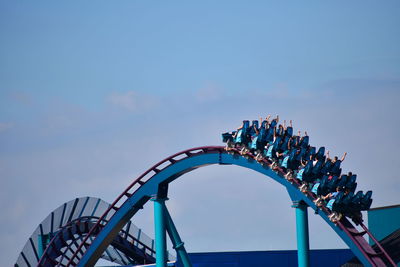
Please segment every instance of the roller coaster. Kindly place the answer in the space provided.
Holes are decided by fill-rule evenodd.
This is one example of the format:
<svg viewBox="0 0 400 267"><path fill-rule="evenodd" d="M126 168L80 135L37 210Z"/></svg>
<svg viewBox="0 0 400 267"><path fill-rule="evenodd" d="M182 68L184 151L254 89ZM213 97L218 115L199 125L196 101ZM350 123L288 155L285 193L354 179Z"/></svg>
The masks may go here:
<svg viewBox="0 0 400 267"><path fill-rule="evenodd" d="M84 197L75 199L65 203L50 213L40 224L28 240L17 261L16 266L52 266L57 264L56 258L68 258L68 254L79 244L96 222L98 222L99 218L110 205L106 202L98 198L88 197ZM122 265L133 265L155 263L155 258L154 241L149 237L139 228L131 222L128 222L124 228L118 234L103 253L100 257L108 261ZM174 260L173 256L169 254L169 260ZM109 216L113 216L113 212L110 212ZM107 222L107 217L102 221Z"/></svg>
<svg viewBox="0 0 400 267"><path fill-rule="evenodd" d="M170 156L152 166L135 180L110 204L96 198L78 198L62 205L51 213L37 228L27 242L17 260L15 266L94 266L100 258L122 265L131 265L156 264L157 267L173 265L174 259L167 251L166 241L169 236L180 262L186 267L192 264L165 203L168 199L168 185L179 177L198 168L216 164L225 166L236 165L261 173L285 187L296 211L296 222L298 257L298 266L310 266L307 209L311 208L322 218L349 247L353 253L364 266L396 266L393 260L364 224L362 218L358 215L359 210L368 209L371 204L371 196L359 194L352 195L349 208L341 201L347 198L342 194L336 204L331 201L323 204L318 189L314 190L317 183L319 187L324 188L324 180L307 178L307 165L299 170L290 169L283 161L290 152L281 160L267 154L270 147L282 145L284 138L278 142L268 136L268 131L261 132L263 128L279 129L275 123L263 123L252 137L248 136L252 129L246 121L237 131L221 135L227 146L205 146L188 149ZM151 239L132 223L131 219L149 200L153 202L154 208L155 240ZM369 245L365 238L368 235L376 244L374 248ZM254 139L263 141L261 150L257 149L260 145ZM355 206L350 205L355 201L359 204ZM314 148L312 155L318 155ZM333 181L325 181L326 186ZM309 148L307 135L307 147Z"/></svg>

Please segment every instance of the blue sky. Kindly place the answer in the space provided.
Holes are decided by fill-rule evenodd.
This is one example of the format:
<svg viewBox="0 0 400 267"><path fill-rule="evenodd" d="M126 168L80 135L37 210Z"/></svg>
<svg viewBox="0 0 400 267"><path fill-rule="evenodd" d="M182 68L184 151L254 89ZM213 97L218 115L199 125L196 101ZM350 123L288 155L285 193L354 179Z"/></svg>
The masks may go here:
<svg viewBox="0 0 400 267"><path fill-rule="evenodd" d="M399 161L395 148L399 146L400 54L400 5L398 1L338 1L327 3L316 1L254 1L245 3L238 1L165 2L145 1L120 1L112 4L106 1L72 2L37 1L33 2L1 0L0 8L0 203L3 214L0 221L0 263L7 266L13 263L27 238L42 219L57 206L78 196L96 196L110 202L139 174L166 156L190 147L221 144L220 133L237 127L242 119L253 119L270 114L280 114L283 119L293 119L295 128L308 131L313 145L324 145L334 154L348 153L343 170L358 173L360 190L374 190L374 207L400 203L397 168ZM235 167L214 166L191 173L172 184L169 206L189 251L295 249L294 214L285 191L264 177ZM316 216L310 213L311 243L312 248L336 248L345 246ZM137 225L152 235L152 209L150 205L135 219ZM241 190L246 197L237 195Z"/></svg>

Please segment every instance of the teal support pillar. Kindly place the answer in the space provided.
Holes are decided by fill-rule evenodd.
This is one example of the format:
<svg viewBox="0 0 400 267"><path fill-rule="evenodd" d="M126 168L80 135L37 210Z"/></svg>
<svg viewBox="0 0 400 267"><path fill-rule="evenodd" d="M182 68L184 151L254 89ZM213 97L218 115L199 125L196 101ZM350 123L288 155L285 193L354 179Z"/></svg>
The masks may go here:
<svg viewBox="0 0 400 267"><path fill-rule="evenodd" d="M42 257L44 252L52 237L52 235L50 232L49 234L39 235L38 236L38 257L40 258Z"/></svg>
<svg viewBox="0 0 400 267"><path fill-rule="evenodd" d="M166 207L165 206L166 223L167 231L170 238L173 244L173 247L176 251L184 267L192 267L192 264L187 253L183 243L174 224L172 219Z"/></svg>
<svg viewBox="0 0 400 267"><path fill-rule="evenodd" d="M44 242L43 237L44 239L43 235L38 235L38 257L41 258L43 254L45 249L43 245L44 244L43 240Z"/></svg>
<svg viewBox="0 0 400 267"><path fill-rule="evenodd" d="M310 267L309 254L309 238L308 221L307 206L304 202L300 201L293 201L293 206L296 210L296 227L297 237L298 259L298 267Z"/></svg>
<svg viewBox="0 0 400 267"><path fill-rule="evenodd" d="M154 203L154 213L155 235L155 240L156 262L156 267L167 267L167 262L168 258L167 257L166 234L166 229L165 208L165 204L166 198L160 198L156 196L152 200Z"/></svg>

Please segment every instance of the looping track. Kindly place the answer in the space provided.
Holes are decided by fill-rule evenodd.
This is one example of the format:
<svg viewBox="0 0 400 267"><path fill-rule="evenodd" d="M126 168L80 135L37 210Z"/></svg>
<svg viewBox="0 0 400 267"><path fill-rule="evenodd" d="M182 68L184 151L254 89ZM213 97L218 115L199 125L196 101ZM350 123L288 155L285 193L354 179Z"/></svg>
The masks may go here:
<svg viewBox="0 0 400 267"><path fill-rule="evenodd" d="M14 265L15 267L46 266L65 265L89 231L99 218L110 205L110 204L98 198L90 197L80 197L64 203L50 213L37 227L27 241L19 255ZM154 263L155 259L154 241L139 228L130 221L126 225L114 238L110 244L102 253L101 258L114 263L122 265L132 265ZM104 223L114 214L110 212ZM169 259L173 260L174 256L168 255Z"/></svg>
<svg viewBox="0 0 400 267"><path fill-rule="evenodd" d="M74 246L78 246L80 239L84 238L99 218L94 216L84 216L70 222L57 231L57 232L51 240L39 261L37 266L52 266L58 263L56 259L61 255L61 259L58 261L62 262L64 258L69 259L65 252L72 249ZM122 252L124 256L131 255L131 257L124 260L123 256L119 254L120 258L113 258L110 253L106 253L102 257L111 261L122 265L126 265L130 263L142 264L149 263L155 263L155 258L151 255L155 255L155 251L142 242L125 230L121 230L111 243L113 247L117 248Z"/></svg>
<svg viewBox="0 0 400 267"><path fill-rule="evenodd" d="M238 150L232 149L229 154L222 146L204 146L190 149L177 153L161 161L150 168L130 184L116 199L91 228L81 244L76 249L67 264L59 264L59 266L93 266L104 250L128 221L152 196L157 195L159 188L166 185L182 175L195 169L212 164L229 165L236 165L251 169L270 177L285 187L293 201L302 201L314 210L318 209L313 202L314 197L309 191L305 194L300 192L298 183L291 183L285 179L281 170L272 171L270 167L271 163L267 159L260 162L256 161L254 155L250 154L240 155ZM391 265L396 266L391 258L376 240L380 251L373 250L363 236L366 234L375 239L364 224L360 223L364 231L360 232L355 227L347 218L343 217L337 224L333 224L328 217L330 211L323 207L318 214L342 239L365 266L386 266ZM110 212L115 212L109 220L105 221Z"/></svg>

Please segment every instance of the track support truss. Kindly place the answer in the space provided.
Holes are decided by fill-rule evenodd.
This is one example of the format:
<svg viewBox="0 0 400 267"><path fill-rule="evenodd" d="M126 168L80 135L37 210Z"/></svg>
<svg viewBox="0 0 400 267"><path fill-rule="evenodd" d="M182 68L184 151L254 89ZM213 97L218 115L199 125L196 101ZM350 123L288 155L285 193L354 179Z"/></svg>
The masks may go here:
<svg viewBox="0 0 400 267"><path fill-rule="evenodd" d="M164 202L169 198L163 197L155 196L151 199L154 203L154 213L155 235L156 261L156 267L167 267L167 263L168 255L167 251L166 242L166 234L167 232L174 248L184 267L192 267L192 265L186 250L177 230L174 224L171 216Z"/></svg>

